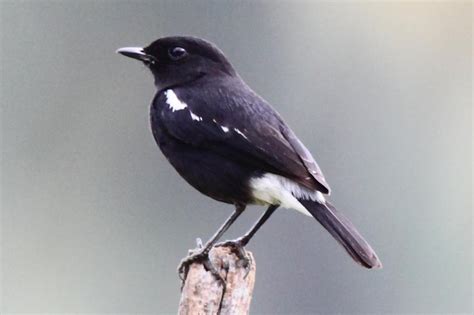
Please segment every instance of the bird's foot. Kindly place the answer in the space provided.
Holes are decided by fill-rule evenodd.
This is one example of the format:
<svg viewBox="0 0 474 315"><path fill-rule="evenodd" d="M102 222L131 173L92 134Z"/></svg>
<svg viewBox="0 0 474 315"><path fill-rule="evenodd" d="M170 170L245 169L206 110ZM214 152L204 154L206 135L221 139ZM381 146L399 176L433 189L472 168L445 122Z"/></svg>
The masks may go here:
<svg viewBox="0 0 474 315"><path fill-rule="evenodd" d="M251 258L246 252L244 247L247 243L245 239L241 237L234 240L230 240L219 243L214 246L217 247L230 247L232 251L236 254L239 259L239 264L246 269L246 273L245 276L247 276L250 270L251 264Z"/></svg>
<svg viewBox="0 0 474 315"><path fill-rule="evenodd" d="M178 274L182 282L181 288L183 287L187 277L189 270L190 266L195 262L200 262L204 266L205 270L210 272L214 277L221 282L224 287L225 285L225 281L210 260L209 255L209 249L202 247L202 243L200 239L197 239L198 247L193 250L189 250L188 256L182 259L178 267Z"/></svg>

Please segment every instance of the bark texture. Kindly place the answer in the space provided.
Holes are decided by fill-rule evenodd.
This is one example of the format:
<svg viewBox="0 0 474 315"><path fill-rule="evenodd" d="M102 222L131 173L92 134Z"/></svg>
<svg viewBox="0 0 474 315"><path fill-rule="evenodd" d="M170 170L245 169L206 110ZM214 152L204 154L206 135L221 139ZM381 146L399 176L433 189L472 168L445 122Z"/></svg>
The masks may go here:
<svg viewBox="0 0 474 315"><path fill-rule="evenodd" d="M191 265L185 282L183 287L180 301L178 314L182 315L199 314L219 314L223 315L232 314L248 314L255 281L256 266L251 252L246 252L250 260L250 266L246 269L243 265L245 261L241 259L232 251L232 247L221 247L214 247L210 252L210 259L214 266L226 282L225 288L219 280L209 272L205 270L204 266L200 263L196 262Z"/></svg>

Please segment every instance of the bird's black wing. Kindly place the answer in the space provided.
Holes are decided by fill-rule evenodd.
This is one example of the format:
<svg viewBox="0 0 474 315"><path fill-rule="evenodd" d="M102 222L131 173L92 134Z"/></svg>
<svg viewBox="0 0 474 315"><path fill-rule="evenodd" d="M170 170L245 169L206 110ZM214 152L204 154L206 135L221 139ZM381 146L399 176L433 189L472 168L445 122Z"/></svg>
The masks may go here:
<svg viewBox="0 0 474 315"><path fill-rule="evenodd" d="M316 189L324 193L329 193L330 189L319 167L309 152L276 112L272 109L268 103L244 85L241 89L229 89L217 87L211 89L199 88L199 93L189 88L176 88L162 92L154 101L164 103L159 114L162 125L170 135L187 144L208 149L244 164L266 172L272 172L290 178L311 189Z"/></svg>
<svg viewBox="0 0 474 315"><path fill-rule="evenodd" d="M280 127L280 130L282 134L298 155L303 163L307 170L317 182L326 188L325 193L330 193L330 188L326 181L324 176L320 168L309 151L304 145L297 137L294 133L287 125L283 123Z"/></svg>

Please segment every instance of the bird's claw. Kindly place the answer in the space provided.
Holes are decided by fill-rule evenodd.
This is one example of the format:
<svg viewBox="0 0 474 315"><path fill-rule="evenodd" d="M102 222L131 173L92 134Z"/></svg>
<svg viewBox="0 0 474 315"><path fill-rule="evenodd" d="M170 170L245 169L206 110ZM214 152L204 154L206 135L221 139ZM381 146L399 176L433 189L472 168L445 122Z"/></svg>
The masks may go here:
<svg viewBox="0 0 474 315"><path fill-rule="evenodd" d="M247 276L250 271L251 262L251 258L246 252L244 247L246 243L243 238L239 238L235 240L230 240L219 243L214 246L217 247L230 247L232 250L237 256L242 267L246 268L246 272L245 277Z"/></svg>
<svg viewBox="0 0 474 315"><path fill-rule="evenodd" d="M209 251L204 248L198 246L195 250L191 250L186 258L182 259L178 267L178 275L182 282L181 288L183 287L187 277L189 270L190 266L195 262L201 262L205 269L205 270L210 272L214 277L221 282L224 287L225 285L225 281L209 259Z"/></svg>

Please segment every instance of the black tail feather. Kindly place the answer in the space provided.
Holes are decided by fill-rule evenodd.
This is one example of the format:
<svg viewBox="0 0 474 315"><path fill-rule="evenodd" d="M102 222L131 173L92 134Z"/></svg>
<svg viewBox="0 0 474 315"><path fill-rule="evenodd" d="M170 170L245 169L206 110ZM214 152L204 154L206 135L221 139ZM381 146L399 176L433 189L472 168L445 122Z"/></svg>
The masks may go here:
<svg viewBox="0 0 474 315"><path fill-rule="evenodd" d="M345 249L352 258L358 263L367 268L382 268L382 264L378 258L375 252L355 228L353 224L332 205L327 200L324 205L316 201L299 199L301 203L311 214L315 218L326 228L329 232Z"/></svg>

